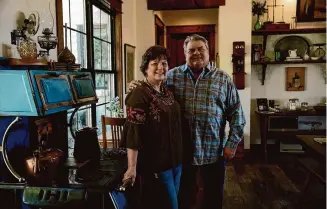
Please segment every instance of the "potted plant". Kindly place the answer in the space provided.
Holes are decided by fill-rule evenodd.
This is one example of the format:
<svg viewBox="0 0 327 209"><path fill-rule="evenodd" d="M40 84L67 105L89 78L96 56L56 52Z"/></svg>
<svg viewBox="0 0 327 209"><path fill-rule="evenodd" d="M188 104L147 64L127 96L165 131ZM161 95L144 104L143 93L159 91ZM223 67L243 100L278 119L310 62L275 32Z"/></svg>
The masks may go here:
<svg viewBox="0 0 327 209"><path fill-rule="evenodd" d="M106 109L110 112L110 117L122 117L124 116L124 112L123 109L120 108L120 104L119 97L114 97L116 98L112 98L107 105Z"/></svg>
<svg viewBox="0 0 327 209"><path fill-rule="evenodd" d="M260 20L260 16L261 16L268 12L268 9L266 7L266 1L262 3L261 2L253 1L252 2L252 12L253 16L257 15L257 20L254 26L254 30L260 30L262 28L262 24Z"/></svg>

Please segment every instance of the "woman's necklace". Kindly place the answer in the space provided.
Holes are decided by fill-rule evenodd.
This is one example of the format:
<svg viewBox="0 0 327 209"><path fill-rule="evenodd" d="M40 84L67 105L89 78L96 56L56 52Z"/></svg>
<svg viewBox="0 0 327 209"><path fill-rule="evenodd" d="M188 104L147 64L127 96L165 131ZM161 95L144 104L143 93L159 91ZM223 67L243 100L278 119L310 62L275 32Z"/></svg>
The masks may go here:
<svg viewBox="0 0 327 209"><path fill-rule="evenodd" d="M161 85L158 90L158 87L156 87L149 82L147 78L145 78L147 84L149 85L155 90L160 93L162 92L161 89Z"/></svg>

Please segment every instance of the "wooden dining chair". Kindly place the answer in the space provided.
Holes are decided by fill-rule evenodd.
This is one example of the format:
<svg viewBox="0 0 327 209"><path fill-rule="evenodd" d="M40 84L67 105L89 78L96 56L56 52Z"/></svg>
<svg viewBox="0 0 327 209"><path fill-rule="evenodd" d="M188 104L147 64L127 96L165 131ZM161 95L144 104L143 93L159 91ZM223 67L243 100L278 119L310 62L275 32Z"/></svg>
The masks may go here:
<svg viewBox="0 0 327 209"><path fill-rule="evenodd" d="M126 118L115 118L107 117L104 115L101 116L102 126L103 145L104 150L105 149L107 148L107 135L106 126L109 125L111 129L112 139L112 148L119 148L119 145L122 137L123 127L126 121Z"/></svg>

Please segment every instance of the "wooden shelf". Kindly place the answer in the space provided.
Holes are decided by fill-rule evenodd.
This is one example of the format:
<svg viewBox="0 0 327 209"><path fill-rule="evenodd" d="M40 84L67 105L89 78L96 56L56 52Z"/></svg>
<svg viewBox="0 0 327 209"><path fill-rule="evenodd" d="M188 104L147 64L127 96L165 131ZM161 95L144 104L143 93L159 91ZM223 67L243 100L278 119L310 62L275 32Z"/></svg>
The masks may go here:
<svg viewBox="0 0 327 209"><path fill-rule="evenodd" d="M288 30L272 31L264 30L252 31L252 35L255 36L272 35L290 34L303 34L320 33L326 33L326 28L305 28L301 29L294 29Z"/></svg>
<svg viewBox="0 0 327 209"><path fill-rule="evenodd" d="M317 64L322 63L320 64L326 63L326 60L304 60L302 61L282 61L266 62L260 63L252 62L251 65L261 65L262 67L262 72L260 80L261 80L261 84L264 85L264 83L266 76L266 70L268 65L273 64Z"/></svg>
<svg viewBox="0 0 327 209"><path fill-rule="evenodd" d="M281 61L265 62L263 63L255 62L250 63L253 65L260 65L277 64L313 64L326 63L326 60L304 60L302 61Z"/></svg>

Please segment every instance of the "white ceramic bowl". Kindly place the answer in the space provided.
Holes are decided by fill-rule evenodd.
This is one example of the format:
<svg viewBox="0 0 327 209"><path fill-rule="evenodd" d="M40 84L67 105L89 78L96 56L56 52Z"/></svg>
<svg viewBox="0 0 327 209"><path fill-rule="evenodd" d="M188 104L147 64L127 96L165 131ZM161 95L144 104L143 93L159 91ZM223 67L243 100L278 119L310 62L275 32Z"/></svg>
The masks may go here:
<svg viewBox="0 0 327 209"><path fill-rule="evenodd" d="M320 58L318 57L311 57L311 60L318 60Z"/></svg>

